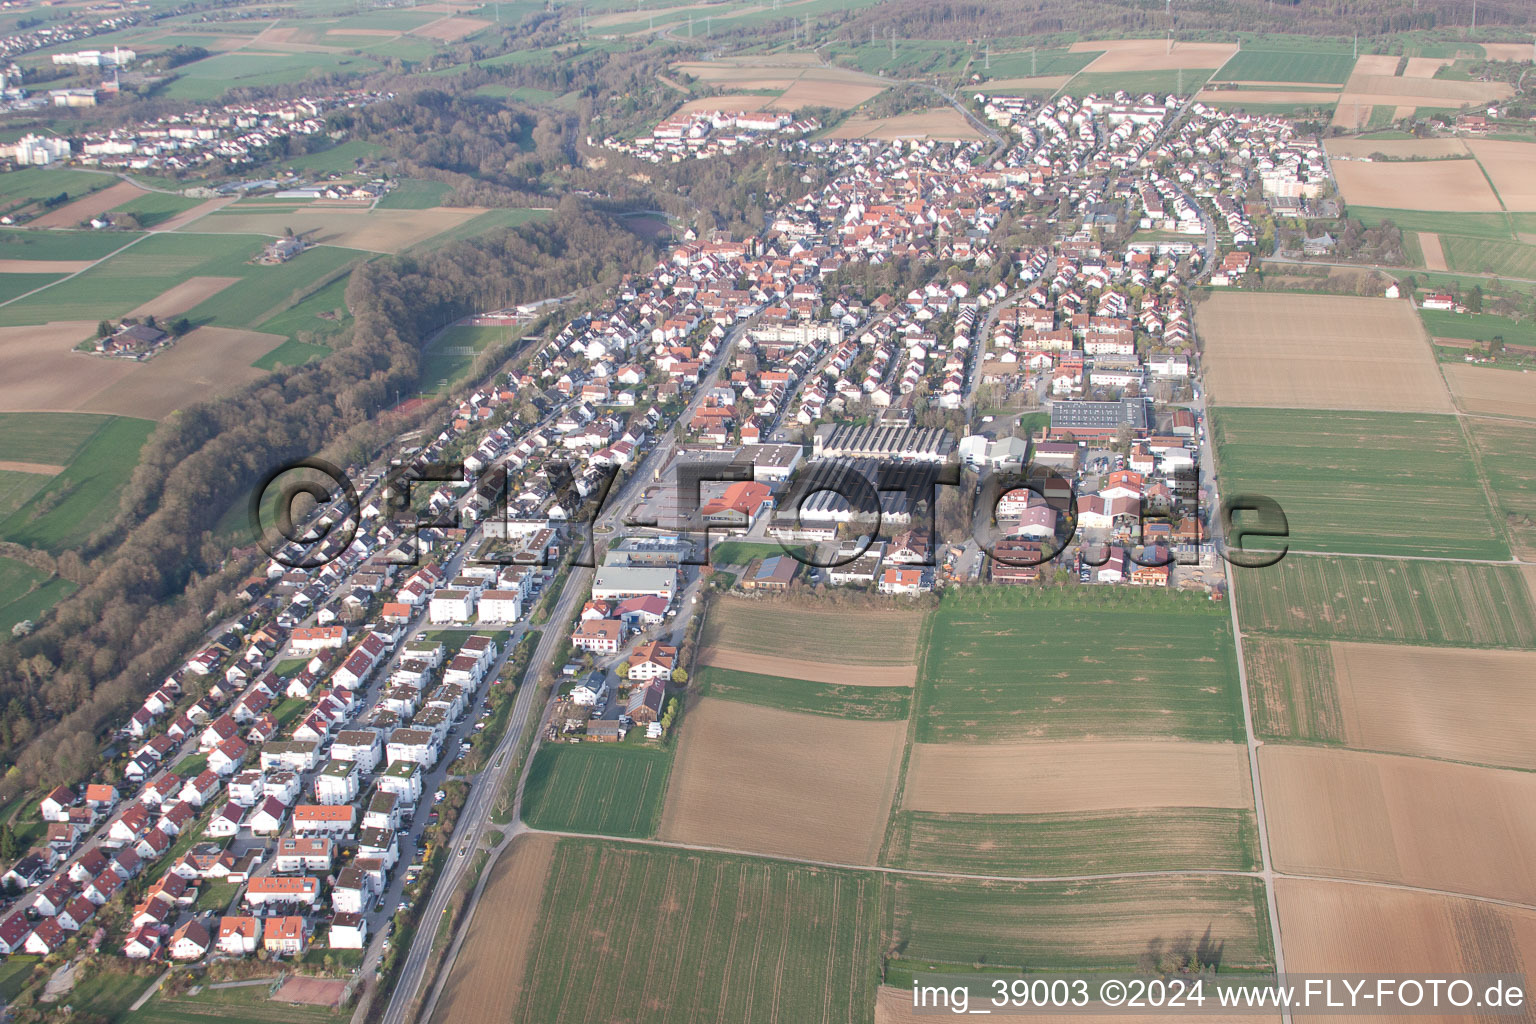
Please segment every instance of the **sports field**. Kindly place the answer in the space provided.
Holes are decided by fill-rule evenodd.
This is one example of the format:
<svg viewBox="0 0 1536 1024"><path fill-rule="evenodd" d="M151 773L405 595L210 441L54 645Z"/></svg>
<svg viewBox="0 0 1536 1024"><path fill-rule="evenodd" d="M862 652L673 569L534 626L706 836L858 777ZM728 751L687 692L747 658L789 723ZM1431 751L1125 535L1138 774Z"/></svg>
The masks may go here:
<svg viewBox="0 0 1536 1024"><path fill-rule="evenodd" d="M716 1021L752 1024L837 1024L868 1019L874 1003L881 938L881 881L870 873L736 857L564 839L556 848L531 956L523 970L528 981L517 1005L496 1008L504 1019L532 1021L624 1020L642 1024L701 1024Z"/></svg>
<svg viewBox="0 0 1536 1024"><path fill-rule="evenodd" d="M1465 647L1479 646L1536 648L1536 609L1519 567L1460 562L1312 556L1291 553L1275 565L1260 569L1234 569L1235 590L1244 630L1318 639L1377 641Z"/></svg>
<svg viewBox="0 0 1536 1024"><path fill-rule="evenodd" d="M659 832L663 839L736 850L848 864L874 864L882 840L897 781L907 724L901 721L851 721L705 697L689 707Z"/></svg>
<svg viewBox="0 0 1536 1024"><path fill-rule="evenodd" d="M1353 409L1450 413L1454 411L1431 350L1409 302L1341 296L1222 292L1197 305L1194 318L1206 345L1205 367L1212 398L1223 405L1286 409Z"/></svg>
<svg viewBox="0 0 1536 1024"><path fill-rule="evenodd" d="M1274 83L1317 83L1342 84L1349 78L1354 62L1350 54L1299 51L1243 49L1217 70L1216 78L1222 81L1240 81Z"/></svg>
<svg viewBox="0 0 1536 1024"><path fill-rule="evenodd" d="M918 974L933 964L970 971L983 964L988 970L1026 967L1031 970L1107 970L1133 968L1146 956L1182 948L1193 954L1199 947L1225 971L1256 970L1272 964L1269 924L1262 881L1247 877L1195 876L1191 877L1064 882L1007 883L896 877L889 881L892 926L885 943L899 949L899 967Z"/></svg>
<svg viewBox="0 0 1536 1024"><path fill-rule="evenodd" d="M624 744L585 742L577 744L554 743L541 746L529 771L525 785L523 817L534 829L649 838L656 832L672 762L672 751Z"/></svg>
<svg viewBox="0 0 1536 1024"><path fill-rule="evenodd" d="M934 619L920 677L917 740L927 743L993 743L1028 739L1163 738L1216 741L1241 739L1242 725L1230 621L1224 610L1208 601L1162 591L1092 588L1039 591L1029 588L977 586L946 597Z"/></svg>
<svg viewBox="0 0 1536 1024"><path fill-rule="evenodd" d="M1536 901L1536 817L1528 813L1536 794L1536 774L1360 751L1268 744L1260 749L1259 761L1274 866L1287 873L1382 881L1529 903Z"/></svg>
<svg viewBox="0 0 1536 1024"><path fill-rule="evenodd" d="M468 377L479 354L495 346L512 341L514 329L507 326L454 326L445 330L423 354L420 377L426 392L442 394Z"/></svg>
<svg viewBox="0 0 1536 1024"><path fill-rule="evenodd" d="M1279 501L1289 520L1289 537L1281 542L1293 549L1312 552L1506 559L1510 552L1483 491L1469 448L1456 417L1426 414L1221 408L1214 414L1212 433L1228 495L1265 495ZM1276 541L1257 537L1247 546L1274 549Z"/></svg>
<svg viewBox="0 0 1536 1024"><path fill-rule="evenodd" d="M696 694L761 706L855 720L905 720L910 713L913 690L910 686L848 686L711 667L702 667L695 672Z"/></svg>
<svg viewBox="0 0 1536 1024"><path fill-rule="evenodd" d="M1157 807L1135 810L1062 812L1049 814L979 814L903 811L896 814L885 863L899 867L983 875L1026 876L1097 874L1149 870L1255 870L1260 862L1254 811L1246 808Z"/></svg>

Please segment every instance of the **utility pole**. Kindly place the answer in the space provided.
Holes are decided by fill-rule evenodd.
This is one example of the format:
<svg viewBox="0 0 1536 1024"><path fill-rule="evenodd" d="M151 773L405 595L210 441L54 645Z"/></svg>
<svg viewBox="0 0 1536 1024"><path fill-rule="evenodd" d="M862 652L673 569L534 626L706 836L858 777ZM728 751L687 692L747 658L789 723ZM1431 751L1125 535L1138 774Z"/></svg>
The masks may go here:
<svg viewBox="0 0 1536 1024"><path fill-rule="evenodd" d="M1354 42L1353 55L1356 60L1358 59L1358 30L1354 34Z"/></svg>
<svg viewBox="0 0 1536 1024"><path fill-rule="evenodd" d="M689 39L693 38L694 32L693 26L694 20L693 16L690 12L689 19Z"/></svg>
<svg viewBox="0 0 1536 1024"><path fill-rule="evenodd" d="M1471 18L1471 30L1475 32L1476 26L1477 0L1473 0Z"/></svg>
<svg viewBox="0 0 1536 1024"><path fill-rule="evenodd" d="M895 55L895 46L894 27L888 30L889 35L890 55L892 60L894 61Z"/></svg>
<svg viewBox="0 0 1536 1024"><path fill-rule="evenodd" d="M988 41L985 50L984 69L990 72L990 45Z"/></svg>
<svg viewBox="0 0 1536 1024"><path fill-rule="evenodd" d="M1031 57L1031 75L1032 77L1037 75L1037 50L1032 49L1030 53Z"/></svg>

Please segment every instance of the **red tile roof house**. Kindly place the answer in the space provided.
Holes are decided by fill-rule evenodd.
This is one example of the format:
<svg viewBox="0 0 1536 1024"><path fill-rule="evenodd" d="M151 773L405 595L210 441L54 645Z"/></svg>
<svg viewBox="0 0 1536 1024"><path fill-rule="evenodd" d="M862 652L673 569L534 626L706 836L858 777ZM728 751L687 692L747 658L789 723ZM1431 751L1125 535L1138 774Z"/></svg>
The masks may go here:
<svg viewBox="0 0 1536 1024"><path fill-rule="evenodd" d="M79 930L89 921L96 911L96 905L82 895L73 898L60 912L55 918L65 930Z"/></svg>
<svg viewBox="0 0 1536 1024"><path fill-rule="evenodd" d="M252 907L261 907L269 904L314 906L318 900L320 892L320 883L316 877L264 876L251 879L244 895L245 904Z"/></svg>
<svg viewBox="0 0 1536 1024"><path fill-rule="evenodd" d="M39 804L42 818L45 822L60 822L69 820L68 810L78 802L78 797L69 787L59 786L46 795Z"/></svg>
<svg viewBox="0 0 1536 1024"><path fill-rule="evenodd" d="M252 916L223 916L220 921L216 948L219 952L234 955L245 955L255 951L261 931L261 920Z"/></svg>
<svg viewBox="0 0 1536 1024"><path fill-rule="evenodd" d="M26 938L23 948L29 953L45 956L61 948L70 936L54 918L43 918L37 924L31 935Z"/></svg>
<svg viewBox="0 0 1536 1024"><path fill-rule="evenodd" d="M10 954L23 948L25 942L31 931L31 926L23 912L17 911L0 922L0 953Z"/></svg>
<svg viewBox="0 0 1536 1024"><path fill-rule="evenodd" d="M207 951L211 943L207 929L195 919L180 926L171 937L170 954L172 959L184 961L200 959Z"/></svg>
<svg viewBox="0 0 1536 1024"><path fill-rule="evenodd" d="M149 959L158 952L162 939L162 930L158 926L146 925L134 929L124 942L123 955L132 959Z"/></svg>

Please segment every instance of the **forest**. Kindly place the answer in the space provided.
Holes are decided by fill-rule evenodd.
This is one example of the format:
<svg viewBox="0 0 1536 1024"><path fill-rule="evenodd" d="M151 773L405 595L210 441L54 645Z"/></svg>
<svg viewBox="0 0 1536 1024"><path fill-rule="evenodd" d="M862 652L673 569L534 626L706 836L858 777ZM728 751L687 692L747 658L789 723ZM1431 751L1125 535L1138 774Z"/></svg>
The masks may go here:
<svg viewBox="0 0 1536 1024"><path fill-rule="evenodd" d="M381 260L355 270L346 292L355 324L333 355L320 362L285 370L224 399L194 405L162 424L145 447L114 523L87 546L84 564L71 566L85 586L24 641L0 645L0 747L7 759L0 800L32 785L76 782L97 763L103 735L175 666L208 625L237 608L230 596L259 556L250 545L233 552L214 532L220 521L268 469L320 452L342 464L365 462L392 434L412 424L399 416L382 416L399 395L416 390L420 348L437 329L472 311L614 285L622 273L644 269L654 254L639 238L567 196L550 219L448 246L425 255Z"/></svg>

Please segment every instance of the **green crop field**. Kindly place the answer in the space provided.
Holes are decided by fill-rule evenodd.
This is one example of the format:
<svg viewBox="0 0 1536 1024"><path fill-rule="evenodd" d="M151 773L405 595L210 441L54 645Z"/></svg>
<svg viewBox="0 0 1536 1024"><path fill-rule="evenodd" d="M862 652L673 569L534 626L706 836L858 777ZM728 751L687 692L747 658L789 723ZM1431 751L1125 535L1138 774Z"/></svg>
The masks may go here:
<svg viewBox="0 0 1536 1024"><path fill-rule="evenodd" d="M255 268L246 262L259 254L267 239L244 235L184 235L167 233L147 236L137 244L86 271L26 299L0 308L0 325L15 325L72 319L95 319L118 316L192 276L241 276Z"/></svg>
<svg viewBox="0 0 1536 1024"><path fill-rule="evenodd" d="M913 687L838 685L738 671L707 666L697 669L698 694L774 708L866 721L906 719L910 713Z"/></svg>
<svg viewBox="0 0 1536 1024"><path fill-rule="evenodd" d="M1517 243L1450 235L1440 237L1448 266L1453 270L1470 273L1484 273L1536 280L1536 246Z"/></svg>
<svg viewBox="0 0 1536 1024"><path fill-rule="evenodd" d="M53 260L67 261L100 259L140 237L140 233L116 231L74 231L50 230L0 229L0 259Z"/></svg>
<svg viewBox="0 0 1536 1024"><path fill-rule="evenodd" d="M901 952L887 975L887 984L903 985L904 978L933 966L961 971L1025 968L1029 970L1129 970L1154 951L1207 950L1203 959L1219 960L1222 972L1263 970L1272 967L1271 935L1262 880L1245 876L1193 876L1188 877L1021 883L893 877L887 883L888 920L892 923L883 944Z"/></svg>
<svg viewBox="0 0 1536 1024"><path fill-rule="evenodd" d="M281 167L294 169L309 174L323 174L335 172L352 172L359 161L376 159L382 150L378 145L360 140L353 139L319 152L286 158L279 162Z"/></svg>
<svg viewBox="0 0 1536 1024"><path fill-rule="evenodd" d="M260 253L267 239L252 235L162 233L151 236L88 270L33 295L0 308L0 325L36 324L55 320L116 318L175 285L195 276L241 277L186 313L192 321L236 328L252 327L300 300L307 290L366 254L352 250L319 245L280 265L266 266L249 262Z"/></svg>
<svg viewBox="0 0 1536 1024"><path fill-rule="evenodd" d="M918 742L997 742L1027 739L1170 737L1209 741L1242 740L1243 728L1230 619L1222 607L1192 595L1127 588L1082 587L1043 591L1027 588L977 586L946 596L933 620L919 675Z"/></svg>
<svg viewBox="0 0 1536 1024"><path fill-rule="evenodd" d="M1332 650L1328 643L1254 636L1244 639L1244 660L1250 686L1250 696L1255 734L1264 738L1323 743L1344 743L1344 728L1336 683Z"/></svg>
<svg viewBox="0 0 1536 1024"><path fill-rule="evenodd" d="M1224 81L1283 82L1344 84L1352 72L1354 61L1350 54L1276 50L1245 50L1238 51L1217 73L1217 78Z"/></svg>
<svg viewBox="0 0 1536 1024"><path fill-rule="evenodd" d="M1263 494L1277 500L1288 516L1288 539L1253 538L1248 547L1274 549L1280 544L1311 552L1507 559L1510 553L1479 481L1469 448L1455 416L1407 413L1249 409L1219 409L1214 416L1212 433L1228 494Z"/></svg>
<svg viewBox="0 0 1536 1024"><path fill-rule="evenodd" d="M1428 333L1433 337L1456 338L1484 341L1500 338L1510 344L1536 346L1536 322L1518 322L1507 317L1490 314L1462 314L1441 310L1420 310L1420 316Z"/></svg>
<svg viewBox="0 0 1536 1024"><path fill-rule="evenodd" d="M102 415L78 413L20 412L0 413L0 460L23 461L65 466L112 417Z"/></svg>
<svg viewBox="0 0 1536 1024"><path fill-rule="evenodd" d="M0 206L9 206L26 202L48 199L64 194L74 199L114 184L119 180L113 175L79 170L35 167L16 170L0 175Z"/></svg>
<svg viewBox="0 0 1536 1024"><path fill-rule="evenodd" d="M0 302L5 302L37 289L55 283L63 278L65 274L31 273L0 273Z"/></svg>
<svg viewBox="0 0 1536 1024"><path fill-rule="evenodd" d="M1008 79L1022 77L1067 75L1076 74L1101 55L1102 51L1074 52L1068 49L1042 49L1037 51L993 52L990 58L990 68L983 69L983 59L973 63L971 70L983 74L992 79ZM986 91L985 83L977 88Z"/></svg>
<svg viewBox="0 0 1536 1024"><path fill-rule="evenodd" d="M1382 641L1434 645L1536 648L1536 607L1518 566L1444 561L1288 555L1271 567L1233 570L1242 630L1318 639Z"/></svg>
<svg viewBox="0 0 1536 1024"><path fill-rule="evenodd" d="M880 952L881 880L874 873L806 866L776 861L566 839L557 845L519 1005L507 1008L508 1019L532 1021L627 1021L633 1024L672 1024L683 1021L728 1021L732 1024L806 1024L869 1020L875 1000ZM598 970L592 956L603 949L635 958L629 967Z"/></svg>
<svg viewBox="0 0 1536 1024"><path fill-rule="evenodd" d="M1079 97L1087 95L1110 96L1121 89L1133 97L1148 93L1163 95L1176 93L1187 96L1199 91L1214 73L1214 69L1186 69L1115 72L1084 72L1077 75L1061 90L1064 95Z"/></svg>
<svg viewBox="0 0 1536 1024"><path fill-rule="evenodd" d="M217 293L188 312L187 316L197 323L209 322L223 327L250 327L265 322L301 303L316 281L324 280L370 258L370 254L356 250L322 245L311 248L284 263L270 266L251 265L244 268L243 280Z"/></svg>
<svg viewBox="0 0 1536 1024"><path fill-rule="evenodd" d="M1463 420L1478 452L1482 470L1492 492L1495 503L1523 557L1530 558L1536 554L1536 428L1510 420L1469 418Z"/></svg>
<svg viewBox="0 0 1536 1024"><path fill-rule="evenodd" d="M214 55L176 69L179 77L166 86L162 95L169 99L197 101L215 100L234 88L255 88L299 83L317 74L355 75L376 72L381 66L376 60L347 53L265 54L234 52Z"/></svg>
<svg viewBox="0 0 1536 1024"><path fill-rule="evenodd" d="M838 64L873 74L883 73L897 77L916 77L924 75L956 76L973 56L970 48L958 42L943 40L910 39L897 41L893 51L887 41L865 42L853 47L843 46L834 48L833 53Z"/></svg>
<svg viewBox="0 0 1536 1024"><path fill-rule="evenodd" d="M455 326L447 329L423 354L420 379L425 390L435 394L448 390L467 377L472 370L476 357L491 347L510 342L514 328L507 326Z"/></svg>
<svg viewBox="0 0 1536 1024"><path fill-rule="evenodd" d="M200 204L204 200L163 192L149 192L114 208L111 213L132 214L142 227L149 228L156 226Z"/></svg>
<svg viewBox="0 0 1536 1024"><path fill-rule="evenodd" d="M543 745L536 754L526 784L522 815L531 827L547 830L638 837L651 837L658 825L672 760L671 750L584 741L578 744L557 743Z"/></svg>
<svg viewBox="0 0 1536 1024"><path fill-rule="evenodd" d="M904 868L983 875L1022 876L1097 874L1159 870L1256 870L1260 864L1255 814L1248 809L1169 807L1140 810L998 815L902 811L895 816L886 864Z"/></svg>
<svg viewBox="0 0 1536 1024"><path fill-rule="evenodd" d="M1418 231L1448 235L1461 235L1479 238L1513 241L1509 220L1503 213L1457 213L1413 211L1350 205L1347 210L1348 216L1359 220L1367 227L1375 227L1384 221L1390 221L1404 231Z"/></svg>
<svg viewBox="0 0 1536 1024"><path fill-rule="evenodd" d="M55 476L24 505L0 522L0 539L59 552L80 545L118 513L118 495L138 461L138 453L156 425L152 421L123 417L81 416L82 420L96 422L96 429L69 459L63 472ZM62 416L73 418L73 414L25 414L29 418ZM16 414L5 414L1 419L9 419Z"/></svg>
<svg viewBox="0 0 1536 1024"><path fill-rule="evenodd" d="M400 182L376 203L378 209L425 209L439 206L452 189L447 183L412 179L408 179Z"/></svg>

